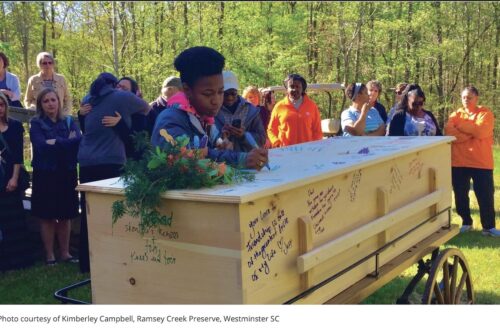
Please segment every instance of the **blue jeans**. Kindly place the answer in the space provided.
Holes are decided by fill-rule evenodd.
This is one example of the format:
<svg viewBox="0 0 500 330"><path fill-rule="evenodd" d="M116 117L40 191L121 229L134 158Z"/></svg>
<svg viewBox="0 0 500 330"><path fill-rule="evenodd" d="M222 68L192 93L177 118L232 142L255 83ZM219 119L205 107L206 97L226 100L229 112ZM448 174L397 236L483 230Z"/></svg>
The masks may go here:
<svg viewBox="0 0 500 330"><path fill-rule="evenodd" d="M469 194L471 178L473 182L473 189L479 205L480 218L483 229L487 230L495 227L494 191L493 170L462 167L452 167L452 182L455 199L456 211L463 221L463 225L472 225L473 221L471 217Z"/></svg>

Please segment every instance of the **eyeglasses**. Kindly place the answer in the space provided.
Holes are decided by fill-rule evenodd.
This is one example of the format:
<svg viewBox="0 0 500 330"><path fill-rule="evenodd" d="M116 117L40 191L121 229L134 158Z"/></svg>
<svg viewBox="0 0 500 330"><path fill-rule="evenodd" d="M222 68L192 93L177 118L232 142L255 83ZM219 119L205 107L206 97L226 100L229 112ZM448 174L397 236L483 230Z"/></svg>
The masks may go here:
<svg viewBox="0 0 500 330"><path fill-rule="evenodd" d="M414 107L423 106L424 104L424 102L413 102L412 106Z"/></svg>
<svg viewBox="0 0 500 330"><path fill-rule="evenodd" d="M229 96L235 97L238 96L238 92L235 90L226 90L228 91L224 91L224 96L228 97Z"/></svg>
<svg viewBox="0 0 500 330"><path fill-rule="evenodd" d="M396 91L395 94L397 95L401 95L404 93L401 91Z"/></svg>
<svg viewBox="0 0 500 330"><path fill-rule="evenodd" d="M41 62L42 65L51 65L54 63L51 61L47 61L49 62Z"/></svg>

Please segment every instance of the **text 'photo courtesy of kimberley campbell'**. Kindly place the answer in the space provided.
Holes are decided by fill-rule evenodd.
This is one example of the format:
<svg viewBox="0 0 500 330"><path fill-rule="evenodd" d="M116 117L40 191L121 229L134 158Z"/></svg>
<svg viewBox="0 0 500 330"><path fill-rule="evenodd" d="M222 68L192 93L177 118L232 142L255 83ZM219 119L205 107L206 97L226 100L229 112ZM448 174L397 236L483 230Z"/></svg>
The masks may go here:
<svg viewBox="0 0 500 330"><path fill-rule="evenodd" d="M431 306L359 305L309 305L295 306L273 305L152 305L130 305L72 306L68 305L48 306L30 306L4 305L0 312L0 329L5 330L34 327L38 330L53 330L73 328L82 329L159 329L205 329L296 329L303 326L314 326L314 329L331 329L333 323L338 327L366 326L375 329L400 329L402 322L414 317L417 307L419 312L425 314L427 319L437 324L441 322L443 313L465 312L474 315L478 313L489 313L496 316L500 311L500 306L443 306L438 309ZM457 323L453 318L445 321L456 329L470 329L473 325L478 326L477 318L468 318ZM419 330L419 321L404 327L410 330ZM378 322L382 317L385 322ZM360 312L364 317L358 317Z"/></svg>

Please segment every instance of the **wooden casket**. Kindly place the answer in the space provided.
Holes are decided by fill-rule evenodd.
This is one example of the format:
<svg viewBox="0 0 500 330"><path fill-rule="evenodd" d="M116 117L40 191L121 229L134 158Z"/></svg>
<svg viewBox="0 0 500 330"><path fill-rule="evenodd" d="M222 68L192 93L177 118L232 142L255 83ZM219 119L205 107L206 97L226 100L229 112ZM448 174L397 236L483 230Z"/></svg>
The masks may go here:
<svg viewBox="0 0 500 330"><path fill-rule="evenodd" d="M79 185L78 190L86 192L91 266L92 303L175 304L240 304L323 303L372 273L381 266L448 224L449 216L445 211L451 206L451 176L450 137L340 137L269 150L271 171L265 168L257 174L255 181L231 186L223 185L208 189L170 191L163 196L161 211L173 216L172 225L152 229L142 237L138 231L138 218L124 217L112 226L111 205L115 200L123 198L123 186L117 178Z"/></svg>

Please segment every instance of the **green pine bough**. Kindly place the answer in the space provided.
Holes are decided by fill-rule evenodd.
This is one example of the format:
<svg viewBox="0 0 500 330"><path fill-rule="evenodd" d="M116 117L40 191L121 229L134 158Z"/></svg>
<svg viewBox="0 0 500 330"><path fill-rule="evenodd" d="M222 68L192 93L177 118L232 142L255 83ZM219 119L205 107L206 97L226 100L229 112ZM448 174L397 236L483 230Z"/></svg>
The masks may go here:
<svg viewBox="0 0 500 330"><path fill-rule="evenodd" d="M136 150L144 155L138 160L129 159L125 165L121 177L125 187L125 198L114 202L112 206L112 221L113 225L121 218L127 215L139 219L139 230L142 235L153 227L162 226L171 226L173 214L167 215L162 214L159 210L162 194L172 189L194 189L210 187L220 184L231 184L246 181L251 181L255 178L254 174L224 163L218 163L206 157L206 149L196 149L190 147L190 138L184 135L174 139L166 130L161 130L160 134L167 140L163 148L157 147L153 149L149 142L147 133L136 134L134 138Z"/></svg>

